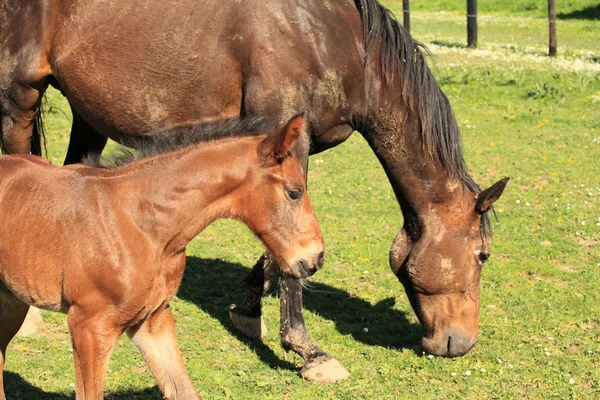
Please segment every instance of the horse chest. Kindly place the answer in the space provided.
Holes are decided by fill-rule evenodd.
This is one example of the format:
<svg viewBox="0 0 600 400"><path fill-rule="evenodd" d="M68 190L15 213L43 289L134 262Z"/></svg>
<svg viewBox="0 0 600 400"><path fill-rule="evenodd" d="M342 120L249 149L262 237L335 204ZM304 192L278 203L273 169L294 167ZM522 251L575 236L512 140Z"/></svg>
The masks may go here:
<svg viewBox="0 0 600 400"><path fill-rule="evenodd" d="M159 309L165 307L176 293L183 276L183 272L185 267L185 255L183 258L179 257L175 260L168 260L160 263L159 271L153 278L150 284L147 288L140 292L141 296L131 299L134 307L138 310L136 319L143 319L153 312Z"/></svg>

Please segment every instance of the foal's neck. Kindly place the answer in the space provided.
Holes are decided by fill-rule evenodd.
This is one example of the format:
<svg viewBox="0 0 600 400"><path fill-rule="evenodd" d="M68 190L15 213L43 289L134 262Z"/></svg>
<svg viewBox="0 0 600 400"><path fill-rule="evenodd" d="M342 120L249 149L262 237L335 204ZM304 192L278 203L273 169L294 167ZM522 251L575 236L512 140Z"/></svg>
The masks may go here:
<svg viewBox="0 0 600 400"><path fill-rule="evenodd" d="M237 218L233 207L237 194L237 190L246 179L257 159L257 144L260 137L215 141L193 146L188 149L163 154L138 161L122 171L122 186L128 193L123 194L134 198L131 211L136 224L163 249L165 254L177 254L183 251L189 242L213 221L220 218Z"/></svg>

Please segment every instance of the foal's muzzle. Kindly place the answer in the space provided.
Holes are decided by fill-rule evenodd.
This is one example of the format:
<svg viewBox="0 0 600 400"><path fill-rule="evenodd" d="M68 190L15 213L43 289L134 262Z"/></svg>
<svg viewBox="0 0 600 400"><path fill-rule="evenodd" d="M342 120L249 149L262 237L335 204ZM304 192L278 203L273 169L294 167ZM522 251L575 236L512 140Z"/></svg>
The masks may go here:
<svg viewBox="0 0 600 400"><path fill-rule="evenodd" d="M299 278L305 278L311 276L316 272L323 266L324 262L324 252L320 252L317 256L313 261L309 261L305 259L300 259L297 263L298 270L302 276Z"/></svg>

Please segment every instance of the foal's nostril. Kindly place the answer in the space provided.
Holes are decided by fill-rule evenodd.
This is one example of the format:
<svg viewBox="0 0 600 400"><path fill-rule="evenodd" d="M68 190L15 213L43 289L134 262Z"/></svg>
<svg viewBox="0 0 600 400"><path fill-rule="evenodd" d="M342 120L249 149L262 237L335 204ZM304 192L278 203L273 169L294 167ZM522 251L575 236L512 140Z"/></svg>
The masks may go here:
<svg viewBox="0 0 600 400"><path fill-rule="evenodd" d="M301 273L305 275L309 275L310 273L309 267L307 261L303 259L302 259L298 261L298 266Z"/></svg>
<svg viewBox="0 0 600 400"><path fill-rule="evenodd" d="M323 268L322 267L324 263L324 252L320 252L319 257L318 255L317 265L317 269Z"/></svg>

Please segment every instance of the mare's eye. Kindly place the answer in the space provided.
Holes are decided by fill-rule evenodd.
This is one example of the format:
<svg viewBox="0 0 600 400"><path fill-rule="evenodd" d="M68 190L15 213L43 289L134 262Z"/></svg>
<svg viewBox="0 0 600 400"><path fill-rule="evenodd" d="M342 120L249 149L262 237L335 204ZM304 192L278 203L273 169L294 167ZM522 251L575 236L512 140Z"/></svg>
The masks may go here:
<svg viewBox="0 0 600 400"><path fill-rule="evenodd" d="M302 189L294 189L290 190L287 190L287 193L290 199L295 200L297 200L301 198L303 194L303 193Z"/></svg>
<svg viewBox="0 0 600 400"><path fill-rule="evenodd" d="M482 251L482 252L479 253L479 259L482 264L486 262L489 259L490 255L491 254Z"/></svg>

